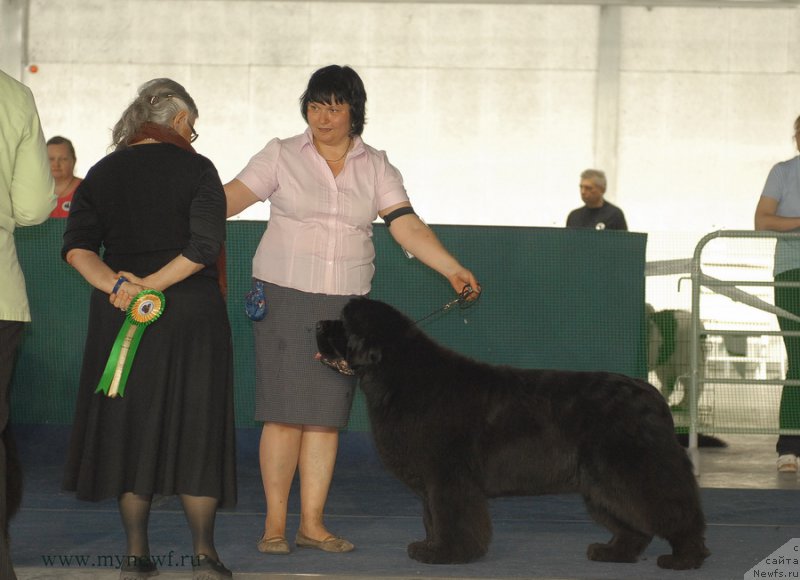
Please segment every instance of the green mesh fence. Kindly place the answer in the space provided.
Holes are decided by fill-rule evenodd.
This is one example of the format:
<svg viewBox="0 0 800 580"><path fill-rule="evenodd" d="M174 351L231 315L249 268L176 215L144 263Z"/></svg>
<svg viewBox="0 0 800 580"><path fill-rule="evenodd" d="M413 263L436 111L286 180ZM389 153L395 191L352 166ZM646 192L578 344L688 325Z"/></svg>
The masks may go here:
<svg viewBox="0 0 800 580"><path fill-rule="evenodd" d="M536 228L461 226L432 226L445 245L479 277L485 292L477 305L467 310L452 310L432 316L421 324L427 333L450 348L486 362L528 367L615 371L643 378L647 375L644 308L646 235L627 232ZM64 220L51 220L40 226L18 229L15 235L20 261L26 277L34 322L27 326L16 367L12 387L12 415L15 423L71 424L88 316L89 285L59 257ZM228 308L233 332L235 355L235 395L237 426L253 426L254 369L251 324L244 314L243 297L250 287L251 258L267 224L263 222L233 221L228 223ZM381 225L376 225L374 238L377 254L377 269L371 297L389 302L416 320L439 309L455 296L447 281L415 260L409 260ZM357 393L349 428L357 431L369 430L361 392Z"/></svg>

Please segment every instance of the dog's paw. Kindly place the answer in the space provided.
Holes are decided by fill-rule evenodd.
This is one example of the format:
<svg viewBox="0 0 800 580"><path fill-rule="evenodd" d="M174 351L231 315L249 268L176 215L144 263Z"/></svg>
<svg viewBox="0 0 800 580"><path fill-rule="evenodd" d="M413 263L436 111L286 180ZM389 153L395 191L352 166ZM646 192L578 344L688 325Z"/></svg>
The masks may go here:
<svg viewBox="0 0 800 580"><path fill-rule="evenodd" d="M462 551L451 549L441 545L436 545L428 541L421 541L408 544L408 553L409 557L420 562L428 564L463 564L475 561L480 558L481 554L474 555L466 554Z"/></svg>
<svg viewBox="0 0 800 580"><path fill-rule="evenodd" d="M409 557L423 563L432 564L445 563L440 560L438 552L434 549L428 541L419 541L408 544L407 552Z"/></svg>
<svg viewBox="0 0 800 580"><path fill-rule="evenodd" d="M710 555L710 551L704 547L702 553L690 555L685 554L678 556L671 554L662 555L657 558L657 564L660 568L678 570L683 570L696 569L701 567L705 558Z"/></svg>
<svg viewBox="0 0 800 580"><path fill-rule="evenodd" d="M638 561L638 555L633 555L609 544L594 543L589 545L587 551L587 555L590 560L596 561L622 563L634 563Z"/></svg>
<svg viewBox="0 0 800 580"><path fill-rule="evenodd" d="M662 555L657 558L657 564L660 568L676 570L684 570L700 568L703 562L703 558L679 558L669 554L665 555Z"/></svg>

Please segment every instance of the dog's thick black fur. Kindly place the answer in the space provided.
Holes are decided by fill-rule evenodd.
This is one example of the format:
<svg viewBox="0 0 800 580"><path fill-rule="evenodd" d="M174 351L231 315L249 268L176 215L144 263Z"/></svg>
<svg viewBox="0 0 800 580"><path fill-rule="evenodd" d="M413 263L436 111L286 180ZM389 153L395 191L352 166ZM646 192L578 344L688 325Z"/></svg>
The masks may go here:
<svg viewBox="0 0 800 580"><path fill-rule="evenodd" d="M440 346L424 334L409 318L385 303L356 297L344 307L340 321L320 321L316 334L323 359L344 358L357 376L365 396L377 450L386 467L422 499L426 539L409 544L408 556L425 563L446 564L471 562L486 554L492 536L487 497L580 492L592 517L613 532L610 542L590 544L587 556L594 561L635 562L655 535L666 538L673 550L656 561L661 568L688 569L700 567L709 553L704 543L705 520L690 462L675 437L671 413L662 395L647 382L612 373L521 369L481 363Z"/></svg>

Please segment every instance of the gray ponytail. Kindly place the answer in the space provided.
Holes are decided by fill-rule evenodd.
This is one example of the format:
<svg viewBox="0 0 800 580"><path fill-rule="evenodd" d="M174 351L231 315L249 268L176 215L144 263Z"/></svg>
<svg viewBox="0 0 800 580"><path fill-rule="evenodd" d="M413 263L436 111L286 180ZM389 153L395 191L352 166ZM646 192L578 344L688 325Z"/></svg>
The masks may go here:
<svg viewBox="0 0 800 580"><path fill-rule="evenodd" d="M198 111L194 101L182 85L168 78L159 78L148 81L139 88L137 97L126 109L112 131L112 149L119 150L130 146L130 141L144 123L149 122L165 126L169 126L176 115L181 111L188 111L190 124L194 122L198 116Z"/></svg>

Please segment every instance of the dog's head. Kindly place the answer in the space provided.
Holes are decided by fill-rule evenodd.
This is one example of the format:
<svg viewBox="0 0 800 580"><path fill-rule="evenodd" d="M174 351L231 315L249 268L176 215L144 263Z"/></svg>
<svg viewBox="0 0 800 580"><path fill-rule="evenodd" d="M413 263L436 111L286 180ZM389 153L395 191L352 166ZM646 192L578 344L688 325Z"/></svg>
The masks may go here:
<svg viewBox="0 0 800 580"><path fill-rule="evenodd" d="M319 361L343 374L353 375L354 371L350 366L346 360L347 348L347 338L342 320L322 320L317 322L316 331L316 340L319 353Z"/></svg>
<svg viewBox="0 0 800 580"><path fill-rule="evenodd" d="M413 327L413 322L393 307L385 303L365 298L355 298L348 302L343 309L340 320L320 320L317 325L317 345L323 362L342 372L341 368L345 365L354 372L378 365L386 353L397 341L406 336L408 329Z"/></svg>

